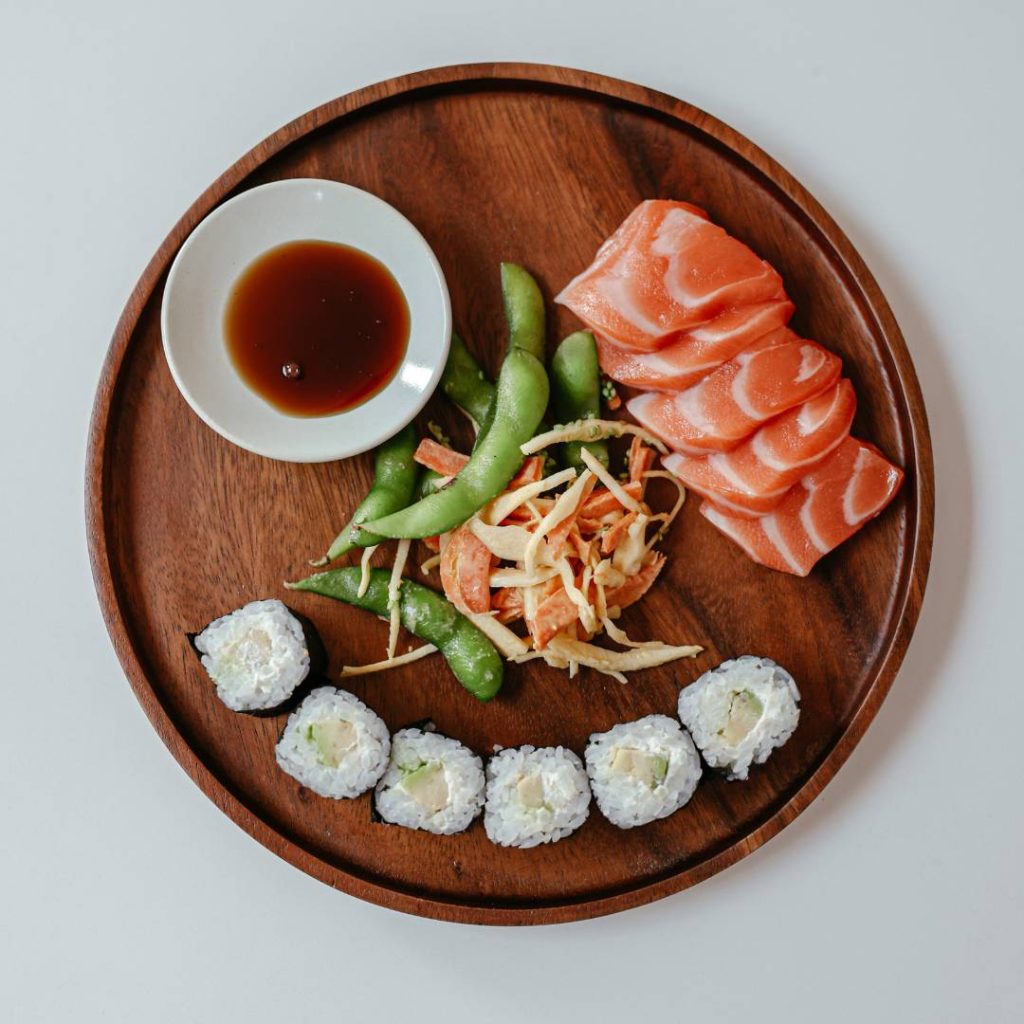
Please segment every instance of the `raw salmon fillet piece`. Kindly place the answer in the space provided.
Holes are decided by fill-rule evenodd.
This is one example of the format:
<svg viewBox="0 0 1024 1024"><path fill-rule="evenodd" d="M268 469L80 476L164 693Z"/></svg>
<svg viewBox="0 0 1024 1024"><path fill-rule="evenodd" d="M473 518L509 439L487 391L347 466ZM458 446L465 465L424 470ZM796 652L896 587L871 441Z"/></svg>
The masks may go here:
<svg viewBox="0 0 1024 1024"><path fill-rule="evenodd" d="M767 335L688 389L678 394L647 392L628 401L627 408L637 421L677 451L699 455L712 451L729 451L767 420L815 396L836 382L841 370L841 360L816 343L802 339L784 326Z"/></svg>
<svg viewBox="0 0 1024 1024"><path fill-rule="evenodd" d="M755 561L770 568L805 577L819 559L851 536L870 519L876 516L890 503L902 484L904 473L870 444L848 437L838 448L794 487L774 511L757 519L744 518L726 513L706 501L701 506L701 514L739 545Z"/></svg>
<svg viewBox="0 0 1024 1024"><path fill-rule="evenodd" d="M705 212L687 203L667 200L648 200L637 206L598 251L592 264L564 288L555 299L570 309L593 330L626 347L642 351L655 351L673 336L707 322L731 308L786 299L781 278L774 269L743 244L707 218Z"/></svg>
<svg viewBox="0 0 1024 1024"><path fill-rule="evenodd" d="M786 324L794 311L793 304L787 300L751 305L725 312L711 321L673 339L664 347L652 352L641 352L622 346L599 333L596 337L601 368L608 377L626 386L644 390L677 391L687 388L766 334Z"/></svg>
<svg viewBox="0 0 1024 1024"><path fill-rule="evenodd" d="M685 485L731 514L750 517L766 514L781 502L789 489L843 442L848 435L856 407L856 399L851 383L844 379L825 392L771 420L731 452L717 452L700 458L673 453L663 459L664 466L683 481Z"/></svg>

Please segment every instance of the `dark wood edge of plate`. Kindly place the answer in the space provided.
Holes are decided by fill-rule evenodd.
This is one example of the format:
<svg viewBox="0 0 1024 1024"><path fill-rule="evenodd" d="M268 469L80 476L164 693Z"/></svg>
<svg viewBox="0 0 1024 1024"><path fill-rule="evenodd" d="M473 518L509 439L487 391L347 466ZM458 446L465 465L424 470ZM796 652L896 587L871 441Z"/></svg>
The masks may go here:
<svg viewBox="0 0 1024 1024"><path fill-rule="evenodd" d="M559 923L590 918L642 905L695 884L733 864L769 840L796 818L834 777L870 724L889 690L905 654L920 610L930 562L934 514L933 464L926 414L915 370L896 320L879 286L849 240L816 200L777 162L743 136L704 111L664 93L594 73L553 66L522 63L480 63L430 69L390 79L334 99L288 123L244 155L198 198L167 236L143 272L120 316L102 368L89 429L85 486L86 521L91 566L99 602L115 651L139 702L162 740L187 774L223 812L267 848L310 875L349 894L392 909L451 922L513 925ZM267 160L301 138L337 120L405 95L460 85L534 85L590 94L655 111L662 116L688 124L746 160L776 186L832 248L868 304L867 312L886 341L901 388L913 465L908 475L915 486L894 628L880 656L878 673L842 736L796 793L766 821L739 841L685 870L602 898L521 907L437 900L388 887L339 868L295 844L258 817L209 770L176 729L149 682L140 652L128 627L110 567L104 510L108 471L108 428L121 372L139 316L182 242L207 213Z"/></svg>

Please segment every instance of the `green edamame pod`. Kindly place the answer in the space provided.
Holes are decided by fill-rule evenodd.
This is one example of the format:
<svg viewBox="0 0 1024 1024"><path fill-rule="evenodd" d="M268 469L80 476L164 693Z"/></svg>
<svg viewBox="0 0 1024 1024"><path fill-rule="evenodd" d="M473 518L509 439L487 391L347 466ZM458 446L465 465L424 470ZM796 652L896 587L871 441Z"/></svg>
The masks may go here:
<svg viewBox="0 0 1024 1024"><path fill-rule="evenodd" d="M468 415L474 423L478 432L487 419L495 393L495 386L487 377L458 334L453 332L447 361L441 380L441 387L444 394Z"/></svg>
<svg viewBox="0 0 1024 1024"><path fill-rule="evenodd" d="M508 352L519 349L529 352L543 364L545 360L545 313L543 297L536 281L523 267L510 263L502 263L500 269L504 309L508 328ZM481 423L481 429L476 441L477 447L489 428L495 412L493 403L487 417ZM542 421L537 428L545 427Z"/></svg>
<svg viewBox="0 0 1024 1024"><path fill-rule="evenodd" d="M362 523L397 511L408 506L412 500L418 469L413 457L417 444L415 430L411 424L377 448L375 459L375 475L372 487L347 524L336 537L325 556L312 564L325 565L356 547L367 547L381 542L384 538L361 529Z"/></svg>
<svg viewBox="0 0 1024 1024"><path fill-rule="evenodd" d="M402 580L399 599L400 620L405 629L437 647L462 686L481 701L490 701L500 689L503 679L503 661L490 640L443 596L413 581ZM358 593L361 576L361 567L351 566L319 573L288 586L293 589L320 594L375 613L383 617L389 616L388 596L389 570L370 569L370 584L361 597Z"/></svg>
<svg viewBox="0 0 1024 1024"><path fill-rule="evenodd" d="M520 446L532 437L546 409L549 395L549 383L544 366L528 351L512 347L505 359L498 379L492 423L464 467L449 485L402 510L365 523L364 529L385 537L419 538L443 533L464 522L505 488L524 461Z"/></svg>
<svg viewBox="0 0 1024 1024"><path fill-rule="evenodd" d="M550 369L554 411L559 422L566 423L600 416L600 369L595 340L590 331L578 331L566 337L558 346L552 358ZM564 464L580 470L584 468L579 452L583 446L607 468L609 461L607 442L602 441L585 442L569 442L562 446L561 457Z"/></svg>
<svg viewBox="0 0 1024 1024"><path fill-rule="evenodd" d="M434 470L423 468L420 473L415 489L415 496L417 500L421 499L433 493L437 490L437 482L443 479L442 475Z"/></svg>
<svg viewBox="0 0 1024 1024"><path fill-rule="evenodd" d="M509 350L521 347L543 363L545 359L545 313L543 297L537 282L523 267L510 263L501 263L501 281L505 312L509 333Z"/></svg>

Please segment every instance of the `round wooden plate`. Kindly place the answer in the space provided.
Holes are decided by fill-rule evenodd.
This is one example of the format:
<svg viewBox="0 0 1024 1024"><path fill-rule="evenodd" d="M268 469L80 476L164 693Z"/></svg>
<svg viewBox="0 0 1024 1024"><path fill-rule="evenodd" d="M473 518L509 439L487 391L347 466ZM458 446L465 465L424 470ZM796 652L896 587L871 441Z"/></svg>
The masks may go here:
<svg viewBox="0 0 1024 1024"><path fill-rule="evenodd" d="M86 501L93 573L111 638L137 696L165 744L204 792L239 825L280 856L339 890L403 911L460 922L519 924L570 921L637 906L693 884L741 859L784 827L820 792L860 739L892 683L917 618L928 568L933 514L932 466L924 409L910 356L881 291L848 240L807 191L757 147L711 116L666 95L596 75L546 66L502 64L449 67L394 79L330 102L281 129L234 165L187 211L146 268L117 326L102 375L91 426ZM651 712L673 714L679 687L727 657L756 652L790 668L803 690L802 717L795 736L744 784L706 775L690 805L666 820L626 832L613 828L596 810L574 837L527 852L493 847L478 820L465 835L441 837L370 823L369 798L337 802L317 798L275 767L273 748L284 719L235 715L220 704L189 648L186 634L254 597L280 596L317 622L331 655L331 669L382 657L387 627L362 611L282 589L283 580L306 574L306 559L320 553L370 481L370 457L320 466L270 462L226 443L192 414L174 387L160 345L159 310L166 271L183 239L212 208L238 190L293 175L333 178L379 194L407 215L425 235L445 268L458 327L492 373L505 340L497 269L500 259L522 262L552 294L589 262L599 244L641 198L670 197L690 200L779 269L797 306L794 328L840 353L861 401L854 430L907 470L907 482L893 506L801 580L758 567L687 506L671 536L668 568L648 598L623 619L630 634L706 645L700 658L636 674L627 686L585 670L576 681L536 663L510 668L501 698L483 706L464 692L437 658L349 684L395 728L425 717L484 754L496 744L563 744L581 753L590 733ZM552 307L551 339L578 327L566 311ZM458 424L437 396L424 417Z"/></svg>

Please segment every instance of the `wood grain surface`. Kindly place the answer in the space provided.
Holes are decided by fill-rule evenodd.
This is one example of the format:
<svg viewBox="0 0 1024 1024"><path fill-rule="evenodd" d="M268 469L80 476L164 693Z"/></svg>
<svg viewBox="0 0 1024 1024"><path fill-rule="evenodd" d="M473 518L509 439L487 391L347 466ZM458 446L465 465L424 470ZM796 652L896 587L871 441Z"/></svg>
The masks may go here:
<svg viewBox="0 0 1024 1024"><path fill-rule="evenodd" d="M637 86L582 72L537 65L488 64L432 70L384 82L328 103L284 127L236 163L184 215L146 268L117 326L101 378L90 431L86 507L94 578L110 634L135 693L164 742L201 789L240 826L287 861L338 889L399 910L460 922L518 924L568 921L633 907L693 884L741 859L784 827L823 789L863 734L893 681L918 615L927 573L933 518L932 466L924 409L909 355L882 292L847 239L807 192L775 162L736 132L690 105ZM186 634L249 600L277 595L316 622L330 652L330 668L381 658L387 627L362 611L282 589L328 541L370 483L370 457L309 466L271 462L234 447L205 427L176 392L161 351L159 310L166 271L183 239L214 206L237 191L271 180L303 176L333 178L379 194L411 219L434 248L447 275L457 326L492 373L504 340L498 261L519 261L536 274L549 297L590 260L599 244L641 198L668 197L691 200L778 268L797 307L793 328L839 352L861 401L854 430L907 470L907 483L891 508L801 580L759 568L687 506L667 545L669 564L651 595L623 617L630 634L706 645L700 658L635 674L627 687L585 669L576 681L537 663L510 668L500 699L485 707L464 693L437 657L348 684L395 729L425 716L484 755L496 744L563 744L581 753L590 733L651 712L673 714L679 688L725 658L749 652L774 658L794 673L804 697L796 735L744 784L707 774L690 804L670 818L630 831L618 831L597 813L569 840L525 852L494 847L477 821L465 835L442 837L371 823L368 797L335 803L315 796L275 768L273 748L284 719L237 716L220 704L189 648ZM422 417L441 419L464 441L462 426L437 396ZM578 326L564 310L552 308L550 342Z"/></svg>

